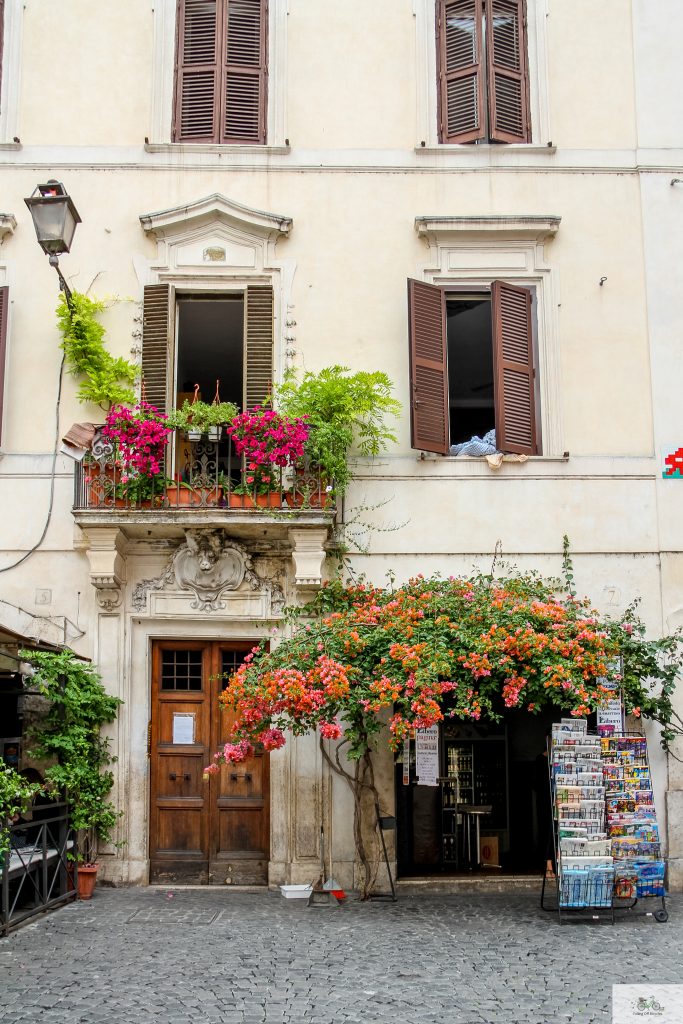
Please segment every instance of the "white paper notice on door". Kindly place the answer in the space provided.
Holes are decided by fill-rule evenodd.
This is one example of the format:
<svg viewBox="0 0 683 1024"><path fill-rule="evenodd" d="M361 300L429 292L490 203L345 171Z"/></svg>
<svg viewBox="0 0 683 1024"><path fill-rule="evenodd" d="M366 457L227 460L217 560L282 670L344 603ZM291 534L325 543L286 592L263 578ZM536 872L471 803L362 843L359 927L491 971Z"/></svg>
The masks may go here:
<svg viewBox="0 0 683 1024"><path fill-rule="evenodd" d="M195 714L191 713L173 713L173 744L194 744L194 737Z"/></svg>
<svg viewBox="0 0 683 1024"><path fill-rule="evenodd" d="M437 724L426 729L417 729L415 736L416 770L418 777L418 785L437 786L439 773L439 728Z"/></svg>

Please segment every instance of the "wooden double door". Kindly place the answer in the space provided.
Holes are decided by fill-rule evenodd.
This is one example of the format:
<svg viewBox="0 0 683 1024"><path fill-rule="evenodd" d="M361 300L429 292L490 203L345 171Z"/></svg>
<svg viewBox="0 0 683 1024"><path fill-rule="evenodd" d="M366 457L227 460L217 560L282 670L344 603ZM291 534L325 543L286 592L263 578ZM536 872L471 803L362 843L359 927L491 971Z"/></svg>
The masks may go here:
<svg viewBox="0 0 683 1024"><path fill-rule="evenodd" d="M230 738L231 716L219 707L218 698L228 675L237 668L254 643L248 642L163 641L154 643L152 653L152 705L150 747L151 769L150 820L150 883L267 884L270 838L269 799L269 755L261 751L245 762L232 766L222 765L219 773L204 778L204 768L211 763L214 753Z"/></svg>

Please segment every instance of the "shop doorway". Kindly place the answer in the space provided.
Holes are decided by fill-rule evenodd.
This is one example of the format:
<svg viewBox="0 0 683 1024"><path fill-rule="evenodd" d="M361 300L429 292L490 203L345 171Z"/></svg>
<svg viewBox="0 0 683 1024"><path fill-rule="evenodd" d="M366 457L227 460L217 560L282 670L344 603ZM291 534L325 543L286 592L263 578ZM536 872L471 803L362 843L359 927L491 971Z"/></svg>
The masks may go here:
<svg viewBox="0 0 683 1024"><path fill-rule="evenodd" d="M152 705L150 747L151 771L150 813L150 883L266 885L270 845L269 784L269 755L263 751L239 765L221 767L221 771L205 780L202 773L216 750L230 738L231 717L219 708L218 699L226 676L236 669L254 644L250 642L155 641L152 651Z"/></svg>
<svg viewBox="0 0 683 1024"><path fill-rule="evenodd" d="M440 778L438 787L417 785L414 744L411 744L411 764L406 785L402 762L396 765L397 866L399 877L471 874L474 870L494 874L541 874L546 860L551 817L546 741L552 722L560 719L562 710L550 708L537 715L515 710L506 711L500 723L478 723L447 719L441 724L439 740Z"/></svg>

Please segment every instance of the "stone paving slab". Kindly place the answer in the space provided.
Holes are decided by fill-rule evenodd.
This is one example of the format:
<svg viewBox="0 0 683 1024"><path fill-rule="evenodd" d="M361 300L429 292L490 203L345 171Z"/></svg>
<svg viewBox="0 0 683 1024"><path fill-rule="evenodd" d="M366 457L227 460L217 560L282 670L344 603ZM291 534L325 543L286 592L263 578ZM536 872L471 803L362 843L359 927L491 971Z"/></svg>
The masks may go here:
<svg viewBox="0 0 683 1024"><path fill-rule="evenodd" d="M0 1020L5 1024L199 1024L530 1024L611 1022L611 985L627 983L683 984L683 897L668 900L669 922L662 925L636 911L619 917L615 925L575 918L560 926L557 915L541 911L536 894L401 896L398 903L348 901L342 906L309 908L301 901L285 901L278 893L208 890L99 889L91 902L73 903L0 940Z"/></svg>

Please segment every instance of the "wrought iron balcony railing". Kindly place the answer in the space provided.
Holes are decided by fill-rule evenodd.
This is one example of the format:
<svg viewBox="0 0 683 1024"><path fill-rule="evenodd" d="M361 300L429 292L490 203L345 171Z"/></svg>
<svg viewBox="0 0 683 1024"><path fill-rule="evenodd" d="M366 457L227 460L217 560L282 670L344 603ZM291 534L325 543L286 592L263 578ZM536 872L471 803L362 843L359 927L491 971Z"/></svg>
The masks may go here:
<svg viewBox="0 0 683 1024"><path fill-rule="evenodd" d="M97 442L81 463L76 465L74 511L158 512L168 510L231 510L236 512L272 510L333 512L335 504L332 488L324 483L320 475L305 468L301 470L284 469L272 490L263 494L263 488L243 483L242 463L231 452L229 442L203 440L196 442L187 441L180 436L168 446L165 464L156 476L138 476L126 474L116 457L112 446Z"/></svg>

